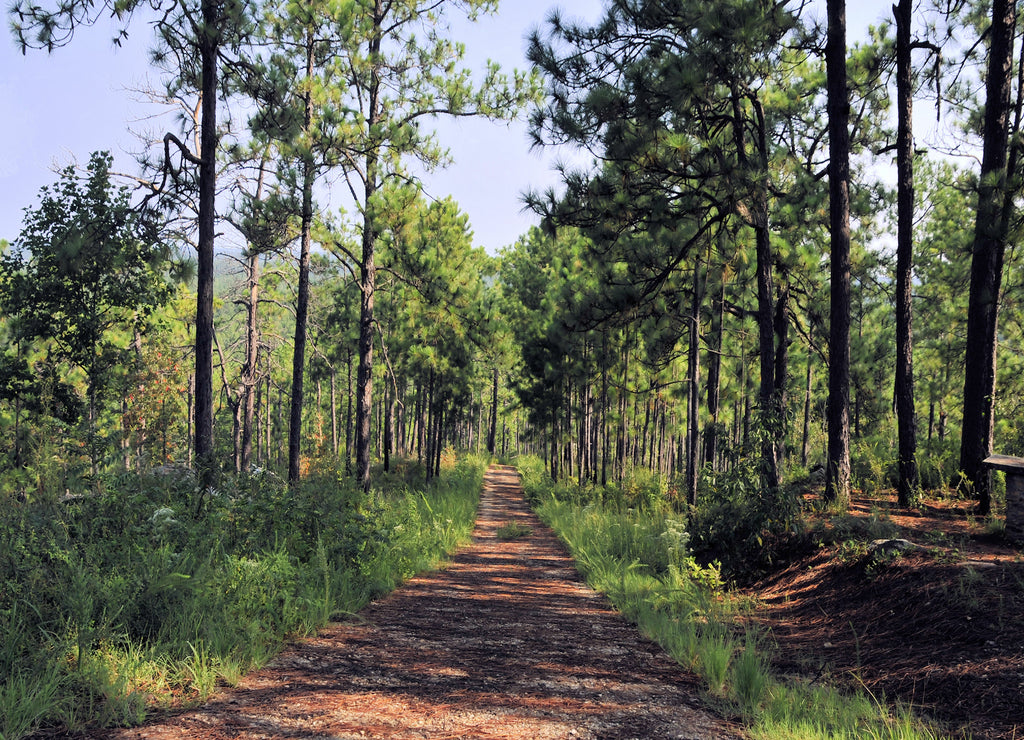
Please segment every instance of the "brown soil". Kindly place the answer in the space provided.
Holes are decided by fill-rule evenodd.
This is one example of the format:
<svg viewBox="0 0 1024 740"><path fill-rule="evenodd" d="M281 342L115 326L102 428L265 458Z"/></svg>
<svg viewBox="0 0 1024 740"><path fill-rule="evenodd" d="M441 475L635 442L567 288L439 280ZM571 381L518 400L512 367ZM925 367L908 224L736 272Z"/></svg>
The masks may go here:
<svg viewBox="0 0 1024 740"><path fill-rule="evenodd" d="M832 532L832 543L754 585L748 592L762 604L755 618L769 629L778 646L776 668L807 681L830 679L869 689L880 701L900 700L913 705L916 711L943 721L953 735L982 740L1019 740L1024 737L1024 559L1022 553L985 532L984 525L971 518L969 502L933 499L917 510L898 509L892 495L853 500L850 535ZM850 544L872 540L870 521L897 527L898 535L924 547L897 557L873 556Z"/></svg>
<svg viewBox="0 0 1024 740"><path fill-rule="evenodd" d="M265 669L251 675L198 710L171 717L160 723L105 734L117 738L381 738L687 738L698 740L739 737L738 729L699 706L699 685L653 643L641 637L606 601L581 583L561 543L527 508L513 468L494 467L488 472L473 544L459 553L445 570L417 578L359 614L357 622L331 625L314 638L293 645ZM514 521L530 529L528 536L505 541L496 536L497 528Z"/></svg>

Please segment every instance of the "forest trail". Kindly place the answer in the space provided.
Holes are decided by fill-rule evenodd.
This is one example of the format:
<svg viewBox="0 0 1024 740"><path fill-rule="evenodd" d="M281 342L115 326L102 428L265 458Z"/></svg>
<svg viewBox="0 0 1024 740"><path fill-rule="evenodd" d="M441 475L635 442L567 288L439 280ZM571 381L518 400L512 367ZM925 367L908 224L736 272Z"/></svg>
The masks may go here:
<svg viewBox="0 0 1024 740"><path fill-rule="evenodd" d="M447 569L415 578L389 596L363 610L354 622L330 625L313 638L294 644L269 665L198 709L153 724L104 734L114 738L339 738L687 738L693 740L739 737L738 729L701 708L697 681L613 610L605 599L582 584L562 543L529 511L515 469L493 465L487 474L472 544L456 554ZM530 529L529 535L509 540L498 539L495 531L511 521Z"/></svg>

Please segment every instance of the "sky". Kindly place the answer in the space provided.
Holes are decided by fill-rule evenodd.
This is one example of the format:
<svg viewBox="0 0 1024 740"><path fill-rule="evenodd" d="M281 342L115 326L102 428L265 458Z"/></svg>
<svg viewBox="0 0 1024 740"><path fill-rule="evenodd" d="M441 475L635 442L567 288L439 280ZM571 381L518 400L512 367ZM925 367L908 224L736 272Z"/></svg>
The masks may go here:
<svg viewBox="0 0 1024 740"><path fill-rule="evenodd" d="M0 239L14 240L19 231L24 209L36 203L40 188L57 180L55 170L73 162L86 163L91 152L103 149L113 152L116 168L135 171L129 153L140 147L130 130L146 130L156 125L147 119L160 112L134 92L159 79L147 66L147 52L153 42L150 27L137 22L129 28L129 38L119 47L113 46L114 27L106 22L80 30L69 45L51 54L31 49L23 56L8 33L0 39L0 153ZM469 217L475 244L494 254L538 222L536 215L523 211L522 192L557 186L556 161L579 158L573 151L531 150L525 120L504 123L473 119L438 123L441 144L449 148L454 162L446 169L423 177L428 195L439 198L451 195ZM532 29L543 26L552 9L559 8L565 16L591 21L599 18L603 0L504 0L497 15L484 17L474 23L453 19L453 36L466 44L468 66L481 70L488 58L508 69L526 69L526 40ZM849 2L848 28L852 38L890 11L890 1Z"/></svg>

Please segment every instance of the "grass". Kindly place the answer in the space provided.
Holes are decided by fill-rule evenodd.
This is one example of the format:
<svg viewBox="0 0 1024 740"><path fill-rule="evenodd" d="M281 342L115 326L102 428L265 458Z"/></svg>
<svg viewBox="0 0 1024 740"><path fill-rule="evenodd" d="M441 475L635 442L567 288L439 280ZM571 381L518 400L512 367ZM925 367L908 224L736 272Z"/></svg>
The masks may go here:
<svg viewBox="0 0 1024 740"><path fill-rule="evenodd" d="M532 535L532 530L530 527L514 521L509 521L498 527L495 533L498 540L513 540L522 538Z"/></svg>
<svg viewBox="0 0 1024 740"><path fill-rule="evenodd" d="M724 593L716 570L699 567L687 553L684 519L665 506L650 505L625 508L613 502L552 486L543 473L543 465L532 458L517 461L526 492L543 521L553 528L569 548L582 574L594 588L605 593L626 617L636 622L642 633L660 643L675 660L701 677L710 698L725 705L725 711L742 717L751 738L805 740L868 738L872 740L936 740L940 735L905 707L892 708L866 693L844 693L831 686L780 680L770 673L768 655L756 634L741 627L739 617L751 606Z"/></svg>
<svg viewBox="0 0 1024 740"><path fill-rule="evenodd" d="M425 487L413 468L381 477L379 486L366 495L345 476L324 474L291 488L271 474L262 473L229 481L211 497L201 519L191 517L194 486L187 480L127 476L108 482L101 495L60 506L29 503L0 507L0 689L0 739L18 740L42 728L75 732L91 727L137 725L152 711L202 702L220 685L237 683L242 675L270 659L290 637L309 634L328 621L351 614L416 573L435 567L471 535L486 462L477 458L446 463L439 479Z"/></svg>

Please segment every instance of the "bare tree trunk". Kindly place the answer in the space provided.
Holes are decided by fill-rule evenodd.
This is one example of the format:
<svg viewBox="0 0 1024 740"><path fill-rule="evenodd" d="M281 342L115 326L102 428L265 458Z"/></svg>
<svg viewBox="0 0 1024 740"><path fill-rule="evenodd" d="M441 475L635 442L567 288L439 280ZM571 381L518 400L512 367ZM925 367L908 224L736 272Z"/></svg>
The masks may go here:
<svg viewBox="0 0 1024 740"><path fill-rule="evenodd" d="M803 424L801 454L801 464L805 469L808 464L808 451L810 427L811 394L812 374L812 355L809 347L806 366L805 395L803 413Z"/></svg>
<svg viewBox="0 0 1024 740"><path fill-rule="evenodd" d="M434 456L433 465L435 478L440 475L440 467L441 457L445 439L444 428L445 417L444 408L444 395L442 394L438 401L436 414L436 418L434 423L435 427L436 441L434 447Z"/></svg>
<svg viewBox="0 0 1024 740"><path fill-rule="evenodd" d="M296 303L296 318L293 351L293 362L288 451L289 455L288 470L288 480L290 484L298 483L300 477L302 418L304 395L303 386L304 382L306 334L309 298L309 278L312 220L313 216L312 197L313 182L315 175L313 164L308 154L303 157L302 205L298 287ZM311 29L306 37L306 61L305 80L310 81L314 73L314 41ZM307 88L304 94L304 115L303 130L308 133L312 125L312 91Z"/></svg>
<svg viewBox="0 0 1024 740"><path fill-rule="evenodd" d="M610 432L608 428L608 414L609 396L608 369L605 363L602 363L602 368L601 413L600 425L602 440L600 482L602 486L606 486L608 481L607 472L608 461L610 453Z"/></svg>
<svg viewBox="0 0 1024 740"><path fill-rule="evenodd" d="M687 383L686 471L685 484L687 500L691 505L696 504L698 482L699 406L699 340L700 308L702 301L703 287L701 274L702 266L699 260L695 266L694 280L689 327L689 337Z"/></svg>
<svg viewBox="0 0 1024 740"><path fill-rule="evenodd" d="M352 470L353 432L353 398L354 394L352 382L352 354L350 350L347 355L347 374L345 436L345 466L346 474L351 474Z"/></svg>
<svg viewBox="0 0 1024 740"><path fill-rule="evenodd" d="M775 309L774 325L775 345L774 368L774 382L775 392L773 400L773 410L776 417L776 432L778 436L774 438L774 458L776 462L776 476L781 479L781 471L784 467L784 455L787 432L786 414L788 401L786 390L788 380L789 346L788 334L789 326L788 312L789 304L789 289L784 272L781 278Z"/></svg>
<svg viewBox="0 0 1024 740"><path fill-rule="evenodd" d="M427 416L426 422L425 454L427 481L428 482L433 478L434 425L436 421L436 400L434 396L434 385L435 375L433 369L431 369L428 382L427 394L424 405Z"/></svg>
<svg viewBox="0 0 1024 740"><path fill-rule="evenodd" d="M278 393L276 412L276 421L277 437L283 428L283 410L284 406L283 391L280 385L277 389ZM280 439L275 439L278 443L277 450L277 465L281 466L284 462L280 445Z"/></svg>
<svg viewBox="0 0 1024 740"><path fill-rule="evenodd" d="M918 487L917 450L917 427L914 392L913 363L912 293L913 233L914 206L911 41L912 0L900 0L893 8L896 21L897 89L898 127L897 154L898 192L897 199L898 221L897 229L896 356L895 396L898 430L898 465L899 469L898 498L900 505L909 506Z"/></svg>
<svg viewBox="0 0 1024 740"><path fill-rule="evenodd" d="M724 325L724 298L725 280L723 274L719 274L712 304L710 332L708 336L708 361L707 398L706 402L709 418L705 433L705 460L711 464L713 469L717 470L720 436L721 368L721 359Z"/></svg>
<svg viewBox="0 0 1024 740"><path fill-rule="evenodd" d="M265 406L264 413L264 436L265 440L264 465L270 465L271 459L273 425L272 418L272 379L268 368L266 382L266 392L264 402Z"/></svg>
<svg viewBox="0 0 1024 740"><path fill-rule="evenodd" d="M194 458L194 452L193 441L194 437L193 432L195 424L195 392L196 384L195 375L193 372L189 377L187 400L187 447L186 455L189 466L192 466Z"/></svg>
<svg viewBox="0 0 1024 740"><path fill-rule="evenodd" d="M987 515L991 506L990 473L982 463L992 452L999 296L1008 226L1007 166L1013 43L1016 13L1016 0L993 0L988 71L986 77L986 95L983 150L975 235L972 256L968 317L963 420L962 426L960 468L978 500L980 514Z"/></svg>
<svg viewBox="0 0 1024 740"><path fill-rule="evenodd" d="M246 324L245 362L242 369L242 423L240 465L243 471L249 470L252 464L253 433L256 393L258 381L258 344L259 336L257 320L259 293L260 258L254 249L249 256L247 273L248 287L248 298Z"/></svg>
<svg viewBox="0 0 1024 740"><path fill-rule="evenodd" d="M331 446L332 454L337 457L339 449L338 421L336 387L337 373L336 368L332 365L330 372L330 402L331 424Z"/></svg>
<svg viewBox="0 0 1024 740"><path fill-rule="evenodd" d="M490 424L487 439L487 450L489 454L494 455L496 442L497 418L499 370L496 364L492 372L492 398Z"/></svg>
<svg viewBox="0 0 1024 740"><path fill-rule="evenodd" d="M621 481L625 475L626 469L627 443L627 422L628 400L627 396L629 379L629 338L627 330L625 339L624 362L624 369L622 386L622 390L620 396L620 427L619 450L620 450L618 479Z"/></svg>
<svg viewBox="0 0 1024 740"><path fill-rule="evenodd" d="M846 15L845 0L827 0L828 30L826 53L830 159L829 170L831 247L830 268L831 273L828 419L828 460L825 499L847 506L850 495L850 439L849 416L850 354L850 239L849 104L846 65Z"/></svg>
<svg viewBox="0 0 1024 740"><path fill-rule="evenodd" d="M202 74L198 227L196 326L195 341L195 462L202 492L215 483L215 473L213 421L213 345L214 261L216 222L216 188L218 135L217 120L217 100L219 93L218 62L221 4L212 0L201 0L202 21L206 31L198 35ZM197 513L202 508L204 499L201 492L197 502Z"/></svg>
<svg viewBox="0 0 1024 740"><path fill-rule="evenodd" d="M374 206L375 195L379 184L379 160L377 150L371 146L366 153L364 175L362 249L360 267L360 311L358 349L356 428L356 477L363 489L368 491L371 483L371 421L372 415L374 306L376 283L375 255L377 222ZM379 70L375 67L373 71L366 111L367 127L371 132L378 123L380 82ZM369 58L375 61L379 57L382 41L384 9L382 0L374 0L373 20L375 29L369 45Z"/></svg>
<svg viewBox="0 0 1024 740"><path fill-rule="evenodd" d="M383 454L384 452L383 467L385 471L390 471L390 462L393 449L394 439L395 395L395 391L391 384L386 384L385 389L385 410Z"/></svg>
<svg viewBox="0 0 1024 740"><path fill-rule="evenodd" d="M413 431L415 448L418 462L422 462L423 458L424 424L424 402L424 390L422 380L418 378L416 386L416 402L414 416L414 427Z"/></svg>

